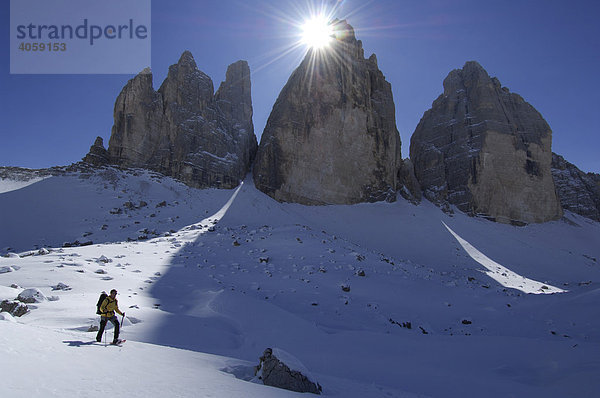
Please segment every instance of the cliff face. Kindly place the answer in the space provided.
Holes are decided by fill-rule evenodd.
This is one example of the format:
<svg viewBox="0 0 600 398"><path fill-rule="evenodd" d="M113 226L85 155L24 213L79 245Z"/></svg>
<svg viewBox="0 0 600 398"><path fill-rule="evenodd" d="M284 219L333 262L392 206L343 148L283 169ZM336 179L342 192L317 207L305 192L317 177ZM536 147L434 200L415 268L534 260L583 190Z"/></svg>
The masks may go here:
<svg viewBox="0 0 600 398"><path fill-rule="evenodd" d="M561 204L564 209L568 210L594 220L600 221L600 175L593 173L585 173L559 155L552 153L552 173Z"/></svg>
<svg viewBox="0 0 600 398"><path fill-rule="evenodd" d="M256 154L258 144L254 131L252 118L253 114L251 91L250 70L246 61L238 61L229 66L226 73L226 80L222 82L214 97L217 105L224 115L226 119L232 124L233 129L239 132L238 137L240 150L241 164L247 165L244 170L244 174L249 171L249 167L253 161Z"/></svg>
<svg viewBox="0 0 600 398"><path fill-rule="evenodd" d="M151 72L147 69L128 82L117 98L114 111L114 122L108 147L109 163L125 167L139 167L157 171L176 178L191 186L231 188L237 186L249 170L257 145L253 130L250 90L250 71L246 61L239 61L229 66L226 80L215 95L212 80L198 69L190 52L185 51L177 64L170 66L167 77L157 92L153 89Z"/></svg>
<svg viewBox="0 0 600 398"><path fill-rule="evenodd" d="M479 214L500 222L520 224L553 220L562 217L562 212L550 170L552 131L541 115L519 95L511 93L495 78L490 78L486 71L476 62L467 62L462 70L453 70L444 81L444 93L434 101L432 108L425 113L411 138L410 157L414 165L415 173L426 198L436 203L449 203L470 214Z"/></svg>
<svg viewBox="0 0 600 398"><path fill-rule="evenodd" d="M336 21L332 22L336 37L330 47L324 50L310 50L298 68L294 71L277 99L262 135L254 168L254 180L257 188L278 200L306 204L347 204L395 199L399 167L401 163L399 135L395 125L395 110L390 85L378 68L375 54L365 60L361 41L356 40L353 28L344 21Z"/></svg>
<svg viewBox="0 0 600 398"><path fill-rule="evenodd" d="M165 146L167 142L162 142L161 135L163 111L163 103L162 96L153 89L152 72L147 68L128 82L117 97L114 108L114 123L109 141L108 155L110 163L125 167L146 167L154 169L161 163L158 157L161 145Z"/></svg>

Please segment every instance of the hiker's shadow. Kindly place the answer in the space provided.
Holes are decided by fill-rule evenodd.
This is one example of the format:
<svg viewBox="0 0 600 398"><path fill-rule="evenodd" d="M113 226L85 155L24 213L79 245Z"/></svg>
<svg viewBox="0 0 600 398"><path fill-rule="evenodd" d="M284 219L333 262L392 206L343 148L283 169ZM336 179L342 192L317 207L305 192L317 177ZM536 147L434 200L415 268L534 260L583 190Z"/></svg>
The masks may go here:
<svg viewBox="0 0 600 398"><path fill-rule="evenodd" d="M76 341L63 341L63 343L68 344L68 346L72 347L76 347L87 346L98 344L97 342L93 341L84 342L82 341L78 341L74 340Z"/></svg>

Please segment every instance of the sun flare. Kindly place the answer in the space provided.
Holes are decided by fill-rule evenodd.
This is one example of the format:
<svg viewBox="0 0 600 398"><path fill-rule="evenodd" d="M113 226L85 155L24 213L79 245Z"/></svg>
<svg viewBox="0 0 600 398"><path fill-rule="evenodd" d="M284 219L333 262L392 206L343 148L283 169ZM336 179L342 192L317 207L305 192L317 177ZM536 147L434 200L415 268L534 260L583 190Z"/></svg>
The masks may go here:
<svg viewBox="0 0 600 398"><path fill-rule="evenodd" d="M331 25L326 17L319 15L307 20L302 26L302 43L303 43L310 48L317 49L323 49L329 45L333 36L333 30Z"/></svg>

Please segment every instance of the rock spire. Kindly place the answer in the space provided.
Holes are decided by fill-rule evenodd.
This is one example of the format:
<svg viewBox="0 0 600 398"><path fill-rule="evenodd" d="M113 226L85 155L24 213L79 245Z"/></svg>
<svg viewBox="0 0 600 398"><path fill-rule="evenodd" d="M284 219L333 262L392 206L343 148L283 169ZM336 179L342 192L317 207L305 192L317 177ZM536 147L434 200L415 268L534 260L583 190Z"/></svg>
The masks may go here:
<svg viewBox="0 0 600 398"><path fill-rule="evenodd" d="M365 59L361 41L356 39L353 28L344 21L332 21L335 38L329 48L322 50L310 49L298 68L293 72L274 105L261 138L253 173L257 188L278 200L312 205L323 204L347 204L385 200L394 200L396 196L398 172L401 163L399 135L395 123L395 111L391 87L378 67L375 55Z"/></svg>
<svg viewBox="0 0 600 398"><path fill-rule="evenodd" d="M482 215L500 222L518 224L543 222L558 219L563 215L550 170L551 156L552 131L541 115L520 96L501 86L497 78L493 78L476 62L467 62L462 69L451 71L444 81L444 93L433 102L432 108L425 113L411 138L410 155L416 175L426 198L436 203L448 203L469 214Z"/></svg>
<svg viewBox="0 0 600 398"><path fill-rule="evenodd" d="M178 179L191 186L230 188L237 186L249 170L257 147L256 138L253 131L250 89L250 71L246 61L239 61L229 66L226 78L215 95L212 79L199 70L191 53L185 50L177 63L169 67L168 75L158 90L154 91L151 71L146 69L129 81L118 96L114 108L114 122L108 148L109 163L124 167L140 167L160 172Z"/></svg>

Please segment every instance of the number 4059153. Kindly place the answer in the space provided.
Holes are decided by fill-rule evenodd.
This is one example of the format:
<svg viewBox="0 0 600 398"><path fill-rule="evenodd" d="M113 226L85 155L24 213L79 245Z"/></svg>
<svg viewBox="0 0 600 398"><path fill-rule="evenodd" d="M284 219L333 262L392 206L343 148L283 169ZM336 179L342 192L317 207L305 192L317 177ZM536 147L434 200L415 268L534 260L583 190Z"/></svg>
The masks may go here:
<svg viewBox="0 0 600 398"><path fill-rule="evenodd" d="M55 52L62 51L66 51L67 49L66 43L34 43L22 42L18 48L19 50L24 51L57 51Z"/></svg>

